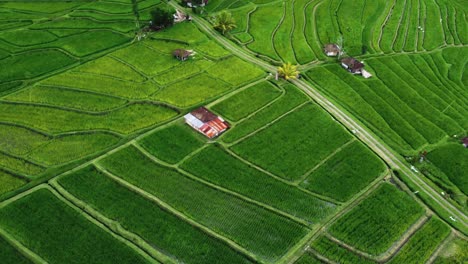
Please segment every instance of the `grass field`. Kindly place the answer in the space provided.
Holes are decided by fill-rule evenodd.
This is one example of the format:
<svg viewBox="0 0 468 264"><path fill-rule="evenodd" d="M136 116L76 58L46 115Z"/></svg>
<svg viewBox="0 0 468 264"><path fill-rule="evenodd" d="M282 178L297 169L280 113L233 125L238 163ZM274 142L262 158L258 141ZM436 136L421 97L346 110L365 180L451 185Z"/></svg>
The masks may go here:
<svg viewBox="0 0 468 264"><path fill-rule="evenodd" d="M369 3L365 1L343 2L328 0L312 2L306 0L284 1L237 1L235 5L230 1L225 0L213 4L207 9L215 12L226 8L231 10L238 24L238 28L233 31L233 36L254 53L259 53L272 59L306 64L314 61L326 59L321 48L328 43L340 43L348 55L355 56L365 54L409 52L431 50L447 45L458 45L467 41L466 28L464 21L465 9L460 7L460 3L453 1L414 0L391 2L380 0ZM355 17L351 21L348 17Z"/></svg>
<svg viewBox="0 0 468 264"><path fill-rule="evenodd" d="M156 157L161 160L169 163L174 164L180 161L185 157L194 151L202 147L206 141L203 136L195 133L189 126L182 122L178 122L174 124L157 131L147 136L139 141L143 148Z"/></svg>
<svg viewBox="0 0 468 264"><path fill-rule="evenodd" d="M285 88L285 94L278 100L274 102L274 103L263 109L250 118L245 120L228 131L222 138L223 141L227 143L232 143L246 136L269 123L285 114L301 104L306 102L307 98L300 92L292 86L287 85Z"/></svg>
<svg viewBox="0 0 468 264"><path fill-rule="evenodd" d="M254 163L285 179L294 181L299 179L322 160L338 148L350 140L351 136L344 131L340 126L317 106L311 104L307 104L274 123L267 129L263 130L235 145L232 149L241 156Z"/></svg>
<svg viewBox="0 0 468 264"><path fill-rule="evenodd" d="M281 91L268 82L262 82L238 93L232 96L227 99L222 101L211 108L213 110L218 113L222 116L232 121L238 121L244 118L253 113L264 106L270 102L274 99L281 95Z"/></svg>
<svg viewBox="0 0 468 264"><path fill-rule="evenodd" d="M2 259L2 263L9 264L24 264L33 263L25 257L6 241L2 238L0 236L0 258Z"/></svg>
<svg viewBox="0 0 468 264"><path fill-rule="evenodd" d="M301 186L309 190L335 199L339 201L346 201L366 186L381 174L385 169L384 163L374 156L374 154L361 143L356 141L345 146L323 164L317 168L301 182Z"/></svg>
<svg viewBox="0 0 468 264"><path fill-rule="evenodd" d="M98 210L109 218L120 223L126 229L140 236L148 243L174 259L186 263L210 263L220 261L224 263L250 263L245 257L231 249L224 243L204 233L197 228L168 212L163 208L118 184L92 167L88 167L64 178L60 179L59 183L75 196Z"/></svg>
<svg viewBox="0 0 468 264"><path fill-rule="evenodd" d="M40 189L0 209L0 226L6 231L13 234L14 238L47 261L57 263L73 262L78 263L90 262L97 263L149 263L145 259L122 242L116 239L109 233L92 223L77 211L69 207L46 189Z"/></svg>
<svg viewBox="0 0 468 264"><path fill-rule="evenodd" d="M386 183L381 186L369 197L352 210L346 214L331 226L329 230L332 235L344 242L362 251L377 255L386 251L400 236L404 234L409 227L424 213L420 205L413 200L405 193Z"/></svg>
<svg viewBox="0 0 468 264"><path fill-rule="evenodd" d="M449 235L450 231L449 227L444 223L438 219L432 217L429 221L422 226L409 240L398 253L389 263L421 263L426 262L435 250L440 243Z"/></svg>
<svg viewBox="0 0 468 264"><path fill-rule="evenodd" d="M26 182L25 180L21 179L10 174L6 172L0 170L0 195L16 189L25 184Z"/></svg>
<svg viewBox="0 0 468 264"><path fill-rule="evenodd" d="M435 259L435 263L464 263L467 242L438 218L444 219L451 226L464 232L462 215L449 208L438 209L446 200L466 213L466 154L459 141L468 131L467 57L467 7L459 0L352 1L332 0L210 0L204 9L180 9L194 19L147 33L152 10L157 7L172 8L182 1L141 0L71 1L0 0L0 263L40 262L34 255L48 263L377 263L422 263ZM184 123L185 114L203 105L227 120L231 127L219 137L210 140ZM401 166L386 154L397 154L417 169L414 180L424 180L435 192L425 192L400 172ZM238 26L224 35L209 30L218 11L231 12ZM350 56L357 58L373 76L368 79L344 71L338 60ZM275 80L275 67L287 62L299 65L300 81ZM333 42L344 48L342 57L326 57L323 46ZM194 51L187 61L179 61L172 53L177 49ZM427 151L427 159L419 163L419 154ZM351 126L355 120L362 128Z"/></svg>
<svg viewBox="0 0 468 264"><path fill-rule="evenodd" d="M322 201L306 193L299 190L293 186L284 183L254 168L250 167L229 154L219 146L209 146L182 164L181 168L199 177L215 184L249 197L255 200L259 201L315 224L327 217L334 211L335 207L332 203Z"/></svg>
<svg viewBox="0 0 468 264"><path fill-rule="evenodd" d="M284 254L287 249L296 243L305 235L308 229L303 226L275 213L213 188L187 177L174 170L164 167L153 162L135 149L130 147L116 153L98 163L115 175L132 184L154 195L188 217L204 225L218 233L236 242L262 259L269 261L274 261ZM124 159L126 163L120 162Z"/></svg>
<svg viewBox="0 0 468 264"><path fill-rule="evenodd" d="M356 254L340 246L323 235L312 242L311 246L313 250L315 250L319 254L325 257L330 260L337 262L335 263L350 264L358 263L367 264L376 263L376 262Z"/></svg>
<svg viewBox="0 0 468 264"><path fill-rule="evenodd" d="M468 166L468 154L461 144L457 143L452 143L440 147L430 152L427 157L429 161L439 168L444 173L448 176L449 180L455 184L465 195L468 195L468 176L467 172Z"/></svg>

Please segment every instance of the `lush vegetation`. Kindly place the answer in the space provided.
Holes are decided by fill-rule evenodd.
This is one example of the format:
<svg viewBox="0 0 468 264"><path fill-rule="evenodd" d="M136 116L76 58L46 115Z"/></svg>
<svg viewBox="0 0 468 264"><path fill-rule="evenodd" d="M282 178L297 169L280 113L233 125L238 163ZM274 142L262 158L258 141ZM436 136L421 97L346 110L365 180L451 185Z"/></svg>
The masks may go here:
<svg viewBox="0 0 468 264"><path fill-rule="evenodd" d="M52 194L49 190L42 188L0 209L0 225L2 229L13 235L15 239L42 257L45 261L56 263L117 263L149 263L142 256L122 242L116 239L109 233L91 222L77 211L71 208Z"/></svg>
<svg viewBox="0 0 468 264"><path fill-rule="evenodd" d="M380 186L374 193L352 210L346 214L331 226L329 231L333 236L346 243L360 250L371 254L378 255L386 251L398 238L404 234L411 225L415 223L418 218L422 216L424 212L422 208L409 196L392 185L385 183Z"/></svg>
<svg viewBox="0 0 468 264"><path fill-rule="evenodd" d="M24 264L33 263L30 261L19 252L11 245L6 241L2 238L0 236L0 259L2 259L2 263L9 264Z"/></svg>
<svg viewBox="0 0 468 264"><path fill-rule="evenodd" d="M322 160L332 153L338 148L350 140L351 136L347 133L331 118L326 114L317 105L307 104L274 123L269 126L268 129L263 130L235 145L232 149L241 156L254 163L285 179L294 181L300 179Z"/></svg>
<svg viewBox="0 0 468 264"><path fill-rule="evenodd" d="M440 243L447 237L450 232L450 230L446 224L436 218L431 218L428 222L423 225L409 240L391 260L389 263L409 263L407 264L416 263L422 263L426 262Z"/></svg>
<svg viewBox="0 0 468 264"><path fill-rule="evenodd" d="M307 98L300 92L295 88L288 85L284 87L285 93L282 97L267 107L263 109L250 118L245 120L229 131L227 133L222 140L228 143L232 143L252 133L285 114L301 104L306 102Z"/></svg>
<svg viewBox="0 0 468 264"><path fill-rule="evenodd" d="M332 213L336 207L333 204L322 201L294 187L276 179L258 170L247 165L229 154L218 145L214 145L206 148L192 157L182 164L181 168L201 178L217 185L244 195L256 200L264 203L288 213L293 216L315 223L323 219Z"/></svg>
<svg viewBox="0 0 468 264"><path fill-rule="evenodd" d="M300 185L309 190L335 199L341 201L346 201L361 190L385 171L385 166L383 162L373 155L374 154L361 143L356 140L348 145L344 146L335 153L327 160L312 172Z"/></svg>
<svg viewBox="0 0 468 264"><path fill-rule="evenodd" d="M194 132L192 128L182 122L178 122L169 126L156 131L140 140L139 143L150 153L162 161L174 164L180 161L189 154L203 146L206 140L200 135Z"/></svg>
<svg viewBox="0 0 468 264"><path fill-rule="evenodd" d="M99 162L103 166L112 173L126 181L154 195L180 212L213 230L231 239L263 259L273 261L283 255L288 248L293 245L306 234L307 230L304 226L268 210L216 189L185 176L176 171L154 163L134 148L128 147L114 154Z"/></svg>
<svg viewBox="0 0 468 264"><path fill-rule="evenodd" d="M232 121L238 121L250 115L269 103L277 97L281 95L281 91L277 88L273 86L270 82L262 82L238 93L218 103L214 106L210 108L222 116L222 117Z"/></svg>
<svg viewBox="0 0 468 264"><path fill-rule="evenodd" d="M335 243L328 238L324 236L320 236L320 237L312 242L311 247L319 254L337 263L346 264L352 264L356 263L369 264L376 263L376 262L359 255L348 250Z"/></svg>
<svg viewBox="0 0 468 264"><path fill-rule="evenodd" d="M107 217L120 223L122 227L142 237L145 241L169 256L173 256L177 260L186 263L210 263L220 261L226 263L248 263L249 261L222 242L204 233L197 228L168 212L154 203L120 185L92 167L88 167L59 180L59 183L75 196L98 210Z"/></svg>
<svg viewBox="0 0 468 264"><path fill-rule="evenodd" d="M319 92L349 116L365 126L383 142L417 168L429 185L460 209L466 211L466 152L459 142L468 129L466 6L455 0L357 1L320 0L212 0L204 7L180 10L194 19L172 25L173 3L182 1L139 0L80 1L22 1L2 0L0 4L0 195L0 262L22 263L27 248L49 263L99 262L139 263L151 258L134 245L141 246L155 260L189 263L290 262L298 257L298 263L321 263L320 259L341 263L370 263L368 256L391 257L384 253L399 241L404 242L390 261L400 263L425 262L446 237L449 229L435 218L440 217L462 232L466 229L460 219L450 220L450 214L424 191L416 195L439 214L424 224L423 209L409 196L386 183L357 204L354 199L387 171L381 160L294 85L310 83L309 93ZM183 123L182 115L203 105L226 119L232 127L219 137L209 140ZM466 240L454 239L435 262L463 262L466 258ZM365 69L374 76L369 79L347 73L338 61L350 55L365 63ZM343 53L336 57L327 57L323 48L328 43L339 44ZM189 50L192 54L185 62L174 58L175 49ZM395 173L414 193L420 189L405 176ZM270 65L271 74L256 64L257 59ZM31 188L50 180L50 184L28 192ZM163 16L151 11L169 9ZM242 54L236 52L232 45L240 45ZM363 132L350 128L359 138ZM76 209L66 199L81 205ZM339 241L365 253L350 249ZM273 80L277 68L279 80Z"/></svg>
<svg viewBox="0 0 468 264"><path fill-rule="evenodd" d="M443 249L440 254L436 259L434 263L438 264L442 264L457 263L457 264L462 263L468 258L468 241L465 240L460 238L455 238L446 245Z"/></svg>

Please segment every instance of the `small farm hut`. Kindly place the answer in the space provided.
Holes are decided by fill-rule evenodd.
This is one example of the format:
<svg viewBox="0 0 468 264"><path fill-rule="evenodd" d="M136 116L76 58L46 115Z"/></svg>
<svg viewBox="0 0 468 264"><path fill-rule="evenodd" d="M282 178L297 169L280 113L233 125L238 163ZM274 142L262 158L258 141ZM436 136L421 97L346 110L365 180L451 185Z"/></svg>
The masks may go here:
<svg viewBox="0 0 468 264"><path fill-rule="evenodd" d="M354 74L361 74L364 67L364 64L356 59L351 57L348 57L341 60L341 62L342 66L350 72Z"/></svg>
<svg viewBox="0 0 468 264"><path fill-rule="evenodd" d="M193 51L189 50L181 49L177 49L173 51L173 56L178 59L178 60L183 61L187 60L193 53Z"/></svg>
<svg viewBox="0 0 468 264"><path fill-rule="evenodd" d="M341 49L337 44L326 44L324 48L324 52L327 56L331 57L333 56L337 56L342 54Z"/></svg>
<svg viewBox="0 0 468 264"><path fill-rule="evenodd" d="M466 148L468 148L468 136L461 139L461 141L462 145Z"/></svg>
<svg viewBox="0 0 468 264"><path fill-rule="evenodd" d="M207 4L208 4L208 0L203 0L199 1L201 0L196 1L192 0L184 0L184 1L188 7L197 7L198 5L203 7L204 6Z"/></svg>
<svg viewBox="0 0 468 264"><path fill-rule="evenodd" d="M201 107L197 109L184 116L185 122L193 128L199 132L203 134L210 139L218 136L229 128L229 124L222 118L214 114L204 107Z"/></svg>
<svg viewBox="0 0 468 264"><path fill-rule="evenodd" d="M190 18L190 16L188 16L188 15L184 13L179 10L176 10L176 13L173 15L174 19L174 23L179 23L184 21Z"/></svg>

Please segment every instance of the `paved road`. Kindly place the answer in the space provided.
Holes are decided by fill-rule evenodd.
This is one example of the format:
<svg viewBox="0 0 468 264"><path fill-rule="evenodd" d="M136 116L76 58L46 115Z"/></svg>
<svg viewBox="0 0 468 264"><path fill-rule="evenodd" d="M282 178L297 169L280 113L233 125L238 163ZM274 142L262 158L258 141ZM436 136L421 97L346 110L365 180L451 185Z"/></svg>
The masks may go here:
<svg viewBox="0 0 468 264"><path fill-rule="evenodd" d="M392 152L389 147L380 142L375 135L371 134L368 129L357 122L350 116L340 109L309 84L301 80L291 80L295 85L306 93L319 104L335 118L351 131L358 131L355 135L367 145L394 169L399 170L406 174L414 184L420 188L419 192L424 193L432 199L465 227L468 228L468 217L456 207L449 202L423 180L420 178L424 176L412 171L405 162L401 161L401 158ZM256 57L251 53L244 50L222 36L216 31L212 27L206 20L195 16L193 20L203 31L221 44L225 48L241 58L254 64L274 74L276 73L276 67ZM176 8L180 9L182 8L172 1L168 3Z"/></svg>

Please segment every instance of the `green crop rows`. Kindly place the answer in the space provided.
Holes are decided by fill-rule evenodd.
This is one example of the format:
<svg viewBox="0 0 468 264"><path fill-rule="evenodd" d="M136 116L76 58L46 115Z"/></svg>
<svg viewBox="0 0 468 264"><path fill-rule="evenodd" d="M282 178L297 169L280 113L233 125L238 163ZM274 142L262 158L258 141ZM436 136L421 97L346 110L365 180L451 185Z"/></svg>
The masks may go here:
<svg viewBox="0 0 468 264"><path fill-rule="evenodd" d="M461 143L468 131L467 54L467 8L460 0L316 0L210 0L206 7L182 8L183 1L137 0L18 1L0 0L0 258L2 263L272 263L462 263L466 260L466 238L447 226L464 232L462 214L467 212L467 153ZM186 124L183 116L202 105L226 120L230 128L217 138L209 139ZM148 30L153 9L176 7L194 19L159 30ZM275 80L273 68L287 62L299 65L300 81ZM355 56L373 76L369 79L345 72L338 59ZM236 27L223 35L213 30L214 17L224 9L232 14ZM398 174L401 168L387 158L395 153L412 164L415 175ZM441 198L453 204L461 213L455 218L437 210ZM329 43L339 44L344 52L339 58L325 56L323 46ZM173 53L177 48L194 52L185 62L175 58ZM414 177L426 182L434 195L422 192ZM381 149L366 139L368 133L385 146ZM353 120L369 131L356 130L349 121Z"/></svg>

